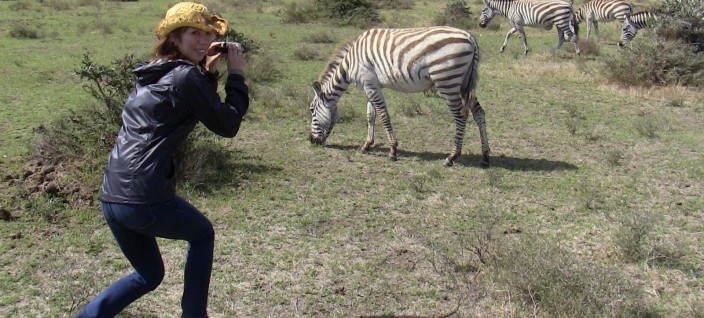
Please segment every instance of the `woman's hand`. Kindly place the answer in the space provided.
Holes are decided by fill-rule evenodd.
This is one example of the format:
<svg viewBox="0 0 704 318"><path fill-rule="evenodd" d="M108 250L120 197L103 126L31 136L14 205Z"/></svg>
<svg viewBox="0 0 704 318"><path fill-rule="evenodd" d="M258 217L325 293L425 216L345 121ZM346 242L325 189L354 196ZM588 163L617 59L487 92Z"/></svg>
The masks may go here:
<svg viewBox="0 0 704 318"><path fill-rule="evenodd" d="M222 46L224 42L213 42L210 46L207 52L206 57L205 65L206 71L212 73L216 72L216 64L219 59L222 55L218 49Z"/></svg>
<svg viewBox="0 0 704 318"><path fill-rule="evenodd" d="M228 69L228 73L236 73L243 74L245 65L243 50L240 43L232 42L225 44L228 46L227 61Z"/></svg>

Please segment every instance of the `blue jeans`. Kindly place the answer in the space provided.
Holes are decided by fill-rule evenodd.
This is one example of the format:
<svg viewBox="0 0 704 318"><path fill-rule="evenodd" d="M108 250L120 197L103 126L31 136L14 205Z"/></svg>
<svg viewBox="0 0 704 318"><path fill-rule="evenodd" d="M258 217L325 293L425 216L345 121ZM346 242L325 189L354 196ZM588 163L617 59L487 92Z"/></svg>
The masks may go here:
<svg viewBox="0 0 704 318"><path fill-rule="evenodd" d="M132 274L128 275L113 283L82 309L76 318L99 317L113 317L134 301L158 287L162 281L165 273L163 260L155 237L188 241L188 250L184 276L184 290L182 296L182 317L207 317L207 304L209 285L213 259L214 241L214 231L211 222L193 206L181 198L177 197L169 201L155 204L133 204L101 203L103 214L120 248L135 270Z"/></svg>

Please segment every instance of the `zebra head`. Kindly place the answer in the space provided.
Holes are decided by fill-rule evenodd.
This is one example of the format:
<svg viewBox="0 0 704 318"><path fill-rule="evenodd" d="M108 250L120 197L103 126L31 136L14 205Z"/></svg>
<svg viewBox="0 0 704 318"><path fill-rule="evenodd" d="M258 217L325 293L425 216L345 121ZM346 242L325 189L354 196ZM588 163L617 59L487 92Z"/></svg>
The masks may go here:
<svg viewBox="0 0 704 318"><path fill-rule="evenodd" d="M629 21L627 20L623 23L621 35L618 44L619 47L623 47L635 37L637 33L637 29L635 25Z"/></svg>
<svg viewBox="0 0 704 318"><path fill-rule="evenodd" d="M327 98L322 90L321 84L316 80L313 84L315 95L310 105L310 109L312 117L311 128L309 136L310 143L322 145L330 134L334 125L340 117L337 108L337 100Z"/></svg>
<svg viewBox="0 0 704 318"><path fill-rule="evenodd" d="M494 9L492 9L487 1L484 1L484 6L481 12L479 25L481 28L485 28L492 19L494 17L495 13Z"/></svg>

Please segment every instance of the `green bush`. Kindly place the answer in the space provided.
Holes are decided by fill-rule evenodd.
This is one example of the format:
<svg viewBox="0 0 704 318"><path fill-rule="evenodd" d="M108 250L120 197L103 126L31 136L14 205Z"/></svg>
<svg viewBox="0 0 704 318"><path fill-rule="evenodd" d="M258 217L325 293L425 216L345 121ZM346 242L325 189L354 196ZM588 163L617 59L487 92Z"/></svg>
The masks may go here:
<svg viewBox="0 0 704 318"><path fill-rule="evenodd" d="M631 45L615 53L606 55L603 60L606 77L612 81L630 86L678 85L704 87L704 54L697 54L694 47L682 42L643 37L637 41L633 41Z"/></svg>
<svg viewBox="0 0 704 318"><path fill-rule="evenodd" d="M122 124L121 117L122 109L125 101L128 95L134 87L136 79L131 71L136 67L137 63L132 55L127 55L120 59L113 61L111 65L102 65L94 63L91 59L89 54L85 53L81 62L81 66L75 73L84 81L83 88L93 96L103 107L97 111L97 114L118 127Z"/></svg>
<svg viewBox="0 0 704 318"><path fill-rule="evenodd" d="M365 28L376 24L382 21L381 16L378 12L372 1L368 0L351 0L347 1L333 0L316 0L315 5L317 9L322 15L325 18L331 19L337 24L342 26L349 25Z"/></svg>
<svg viewBox="0 0 704 318"><path fill-rule="evenodd" d="M249 53L247 52L256 53L260 47L253 40L247 37L243 34L236 31L231 28L229 28L227 32L222 36L216 37L216 41L234 42L238 42L242 47L244 53Z"/></svg>
<svg viewBox="0 0 704 318"><path fill-rule="evenodd" d="M288 3L277 14L284 23L307 23L313 21L327 20L338 26L354 26L362 28L366 28L378 24L383 20L377 10L377 6L370 0L352 0L348 1L332 0L315 0L313 4Z"/></svg>
<svg viewBox="0 0 704 318"><path fill-rule="evenodd" d="M319 18L314 6L308 5L301 5L295 2L284 4L284 8L278 11L277 15L283 23L293 23L297 24L302 23L306 23L310 22Z"/></svg>
<svg viewBox="0 0 704 318"><path fill-rule="evenodd" d="M631 46L603 58L607 78L614 82L630 86L677 85L704 87L704 42L704 2L698 1L664 0L656 10L658 17L654 24L653 29L658 36L654 38L642 36L633 41Z"/></svg>
<svg viewBox="0 0 704 318"><path fill-rule="evenodd" d="M473 26L471 19L471 13L468 5L465 0L454 0L447 5L442 13L435 17L434 24L439 25L444 25L458 27L462 28L469 29Z"/></svg>
<svg viewBox="0 0 704 318"><path fill-rule="evenodd" d="M399 10L409 10L414 8L415 4L415 0L376 0L376 4L378 8L386 9Z"/></svg>
<svg viewBox="0 0 704 318"><path fill-rule="evenodd" d="M671 40L677 39L694 46L697 52L704 52L704 2L700 1L664 0L656 11L660 12L654 30L661 37Z"/></svg>
<svg viewBox="0 0 704 318"><path fill-rule="evenodd" d="M36 39L41 38L41 36L40 32L33 28L23 25L15 25L10 31L9 33L10 37L20 39Z"/></svg>

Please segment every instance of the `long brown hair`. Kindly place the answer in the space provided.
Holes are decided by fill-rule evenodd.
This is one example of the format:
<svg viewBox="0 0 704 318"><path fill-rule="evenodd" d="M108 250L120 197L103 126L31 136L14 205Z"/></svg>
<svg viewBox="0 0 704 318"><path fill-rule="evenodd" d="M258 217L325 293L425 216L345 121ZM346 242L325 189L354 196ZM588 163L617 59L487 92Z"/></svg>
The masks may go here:
<svg viewBox="0 0 704 318"><path fill-rule="evenodd" d="M162 39L158 41L153 51L152 58L152 62L159 60L167 60L182 59L187 60L185 56L179 51L175 43L175 40L180 38L184 32L189 28L187 27L181 27L176 29L175 29ZM205 58L197 64L202 68L204 68L205 64Z"/></svg>

